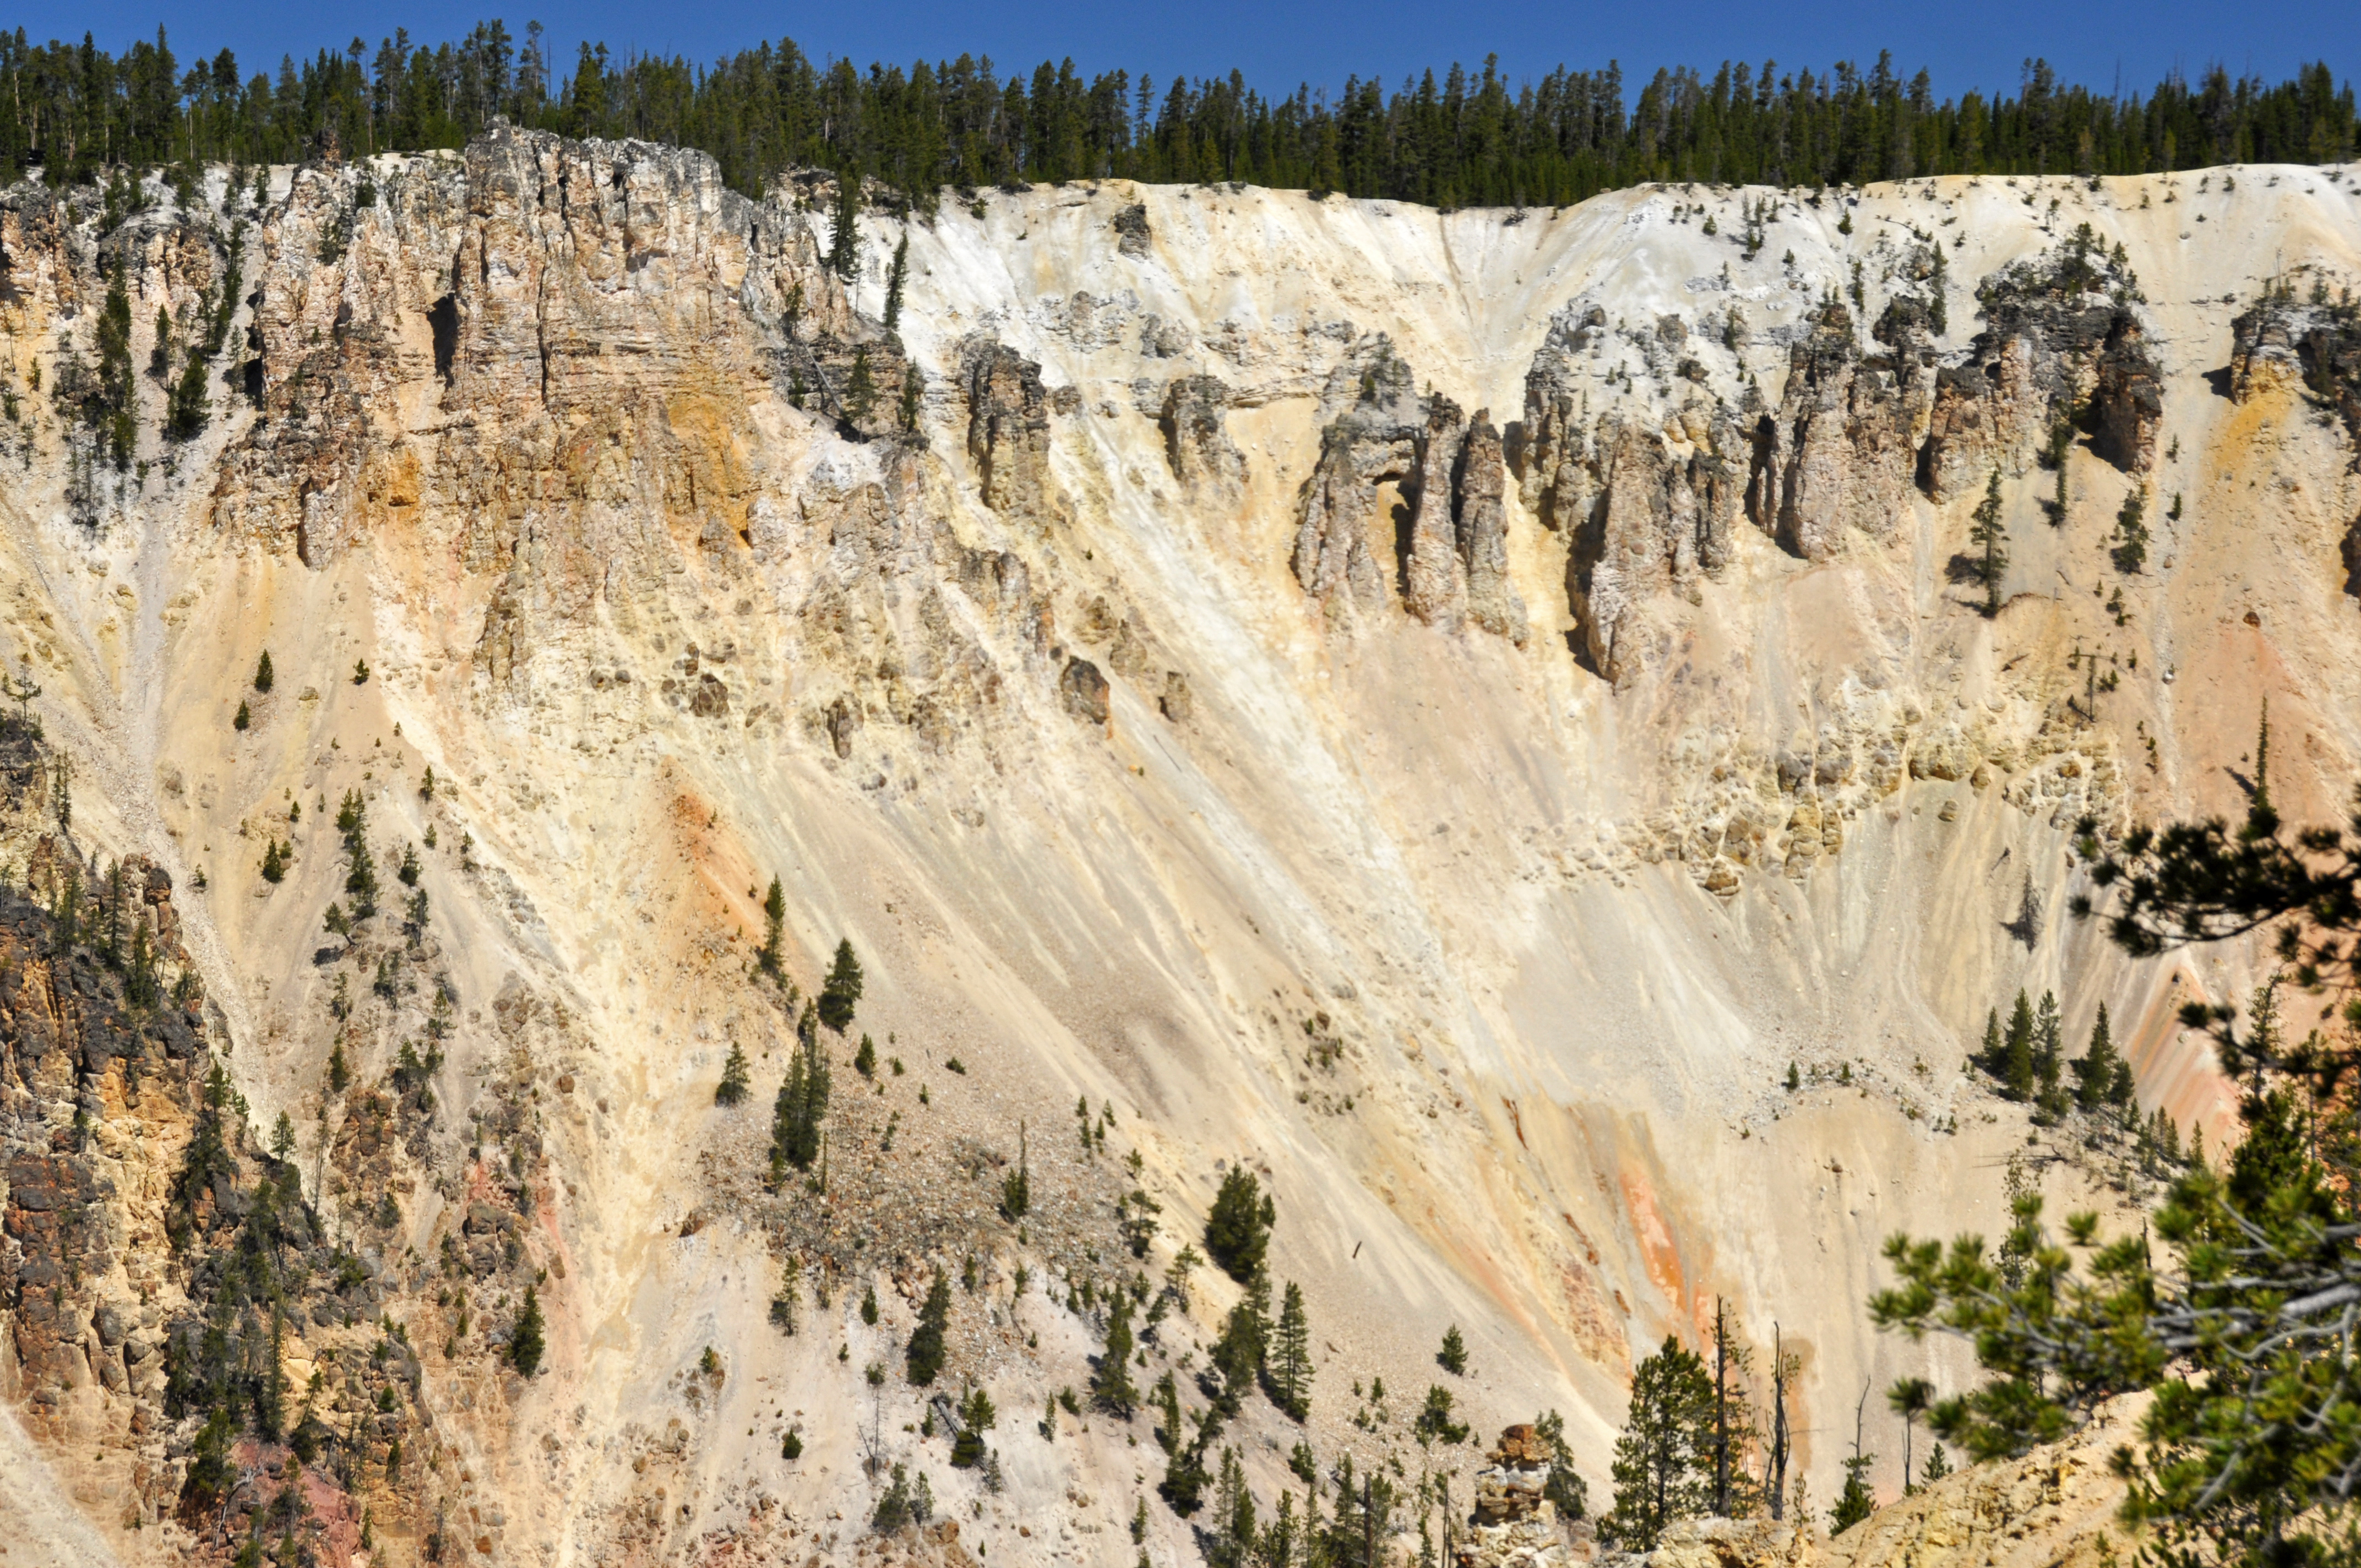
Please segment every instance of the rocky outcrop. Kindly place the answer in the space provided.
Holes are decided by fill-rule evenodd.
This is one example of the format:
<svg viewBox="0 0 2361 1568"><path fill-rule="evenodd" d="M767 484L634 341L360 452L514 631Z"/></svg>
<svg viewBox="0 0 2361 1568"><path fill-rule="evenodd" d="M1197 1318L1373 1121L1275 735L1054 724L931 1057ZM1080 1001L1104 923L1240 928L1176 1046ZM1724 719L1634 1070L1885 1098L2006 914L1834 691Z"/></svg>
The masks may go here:
<svg viewBox="0 0 2361 1568"><path fill-rule="evenodd" d="M1576 1561L1553 1503L1545 1494L1551 1460L1547 1446L1533 1426L1521 1424L1507 1428L1474 1479L1475 1505L1467 1537L1455 1552L1456 1568L1568 1568Z"/></svg>
<svg viewBox="0 0 2361 1568"><path fill-rule="evenodd" d="M2333 411L2342 423L2352 449L2350 470L2361 474L2361 307L2348 299L2330 302L2324 290L2316 291L2308 302L2299 302L2288 286L2268 288L2261 298L2234 319L2230 382L2232 396L2241 403L2273 389L2294 389ZM2347 528L2341 548L2347 593L2361 598L2361 514Z"/></svg>
<svg viewBox="0 0 2361 1568"><path fill-rule="evenodd" d="M1520 483L1523 504L1548 530L1564 534L1587 523L1597 494L1597 476L1592 464L1587 397L1576 387L1576 360L1596 354L1607 327L1604 309L1569 306L1557 313L1526 377L1523 419L1510 428L1509 455Z"/></svg>
<svg viewBox="0 0 2361 1568"><path fill-rule="evenodd" d="M1653 658L1650 600L1668 592L1692 593L1699 576L1718 571L1729 558L1732 527L1741 515L1742 468L1727 454L1741 445L1737 425L1719 410L1694 404L1668 433L1634 419L1614 422L1600 432L1594 461L1596 490L1590 519L1572 538L1568 565L1569 598L1583 652L1593 669L1610 681L1622 685Z"/></svg>
<svg viewBox="0 0 2361 1568"><path fill-rule="evenodd" d="M2354 465L2361 469L2361 305L2328 302L2323 294L2301 304L2284 290L2269 291L2233 321L2234 343L2230 367L2232 396L2243 403L2266 389L2295 385L2335 411L2355 446Z"/></svg>
<svg viewBox="0 0 2361 1568"><path fill-rule="evenodd" d="M2034 1450L2021 1458L1975 1465L1921 1488L1915 1496L1893 1502L1819 1549L1818 1559L1829 1568L2096 1568L2110 1562L2133 1560L2140 1537L2122 1528L2116 1517L2126 1489L2111 1467L2114 1451L2133 1439L2147 1397L2135 1394L2103 1405L2089 1426L2067 1440Z"/></svg>
<svg viewBox="0 0 2361 1568"><path fill-rule="evenodd" d="M1789 370L1778 408L1769 418L1750 493L1750 516L1793 554L1815 562L1831 558L1850 532L1881 540L1889 535L1908 509L1913 455L1927 406L1927 380L1920 358L1921 339L1907 316L1889 315L1884 324L1899 337L1890 356L1865 358L1860 350L1850 313L1841 302L1829 301L1815 313L1808 334L1791 348Z"/></svg>
<svg viewBox="0 0 2361 1568"><path fill-rule="evenodd" d="M1910 510L1914 486L1940 499L1982 483L1991 465L2019 470L2068 411L2086 408L2098 454L2134 471L2151 466L2161 416L2160 378L2145 346L2127 268L2083 235L2055 253L1995 274L1981 293L1989 324L1961 364L1939 367L1929 306L1916 292L1897 293L1880 314L1868 352L1842 300L1825 299L1789 349L1787 373L1774 406L1765 407L1751 384L1730 401L1695 394L1671 419L1624 404L1593 420L1577 370L1610 335L1600 306L1568 306L1555 320L1527 376L1524 418L1508 443L1529 510L1569 540L1568 590L1578 652L1597 672L1621 685L1652 661L1661 620L1650 607L1723 565L1740 511L1790 554L1816 564L1835 558L1850 538L1887 539ZM1653 341L1686 339L1661 325Z"/></svg>
<svg viewBox="0 0 2361 1568"><path fill-rule="evenodd" d="M506 545L516 517L552 499L613 499L634 475L642 496L670 511L694 508L742 532L743 489L692 455L700 432L686 428L705 399L748 396L771 378L774 354L797 334L850 341L856 324L804 218L782 197L758 204L729 192L709 158L637 143L574 142L500 127L474 141L461 160L413 160L363 176L351 165L300 168L282 207L258 233L247 261L257 285L246 382L261 413L225 464L214 495L214 522L324 565L382 526L415 521L421 503L449 502L473 520L462 551L474 563ZM605 439L562 455L557 431L587 420L604 426ZM612 470L590 459L620 437L635 461Z"/></svg>
<svg viewBox="0 0 2361 1568"><path fill-rule="evenodd" d="M1111 708L1109 685L1093 662L1073 657L1066 663L1059 681L1060 699L1066 710L1074 717L1102 729L1109 722Z"/></svg>
<svg viewBox="0 0 2361 1568"><path fill-rule="evenodd" d="M1168 462L1177 480L1193 492L1234 493L1244 484L1246 461L1228 433L1225 418L1232 392L1219 378L1200 374L1175 378L1167 388L1158 420Z"/></svg>
<svg viewBox="0 0 2361 1568"><path fill-rule="evenodd" d="M1290 566L1302 589L1337 619L1377 613L1388 600L1386 582L1370 542L1378 519L1379 487L1402 485L1412 475L1415 446L1426 425L1426 411L1417 396L1411 369L1381 337L1341 367L1331 382L1332 396L1341 386L1350 403L1323 429L1321 454L1301 498Z"/></svg>
<svg viewBox="0 0 2361 1568"><path fill-rule="evenodd" d="M2154 437L2161 421L2161 382L2136 314L2136 281L2120 247L2109 252L2085 226L2054 249L2013 264L1983 280L1977 294L1986 326L1972 341L1966 362L1939 370L1916 473L1921 488L1939 500L1980 489L1991 469L2022 474L2059 420L2084 414L2098 455L2132 471L2145 471L2154 461Z"/></svg>
<svg viewBox="0 0 2361 1568"><path fill-rule="evenodd" d="M1501 438L1483 410L1470 425L1456 402L1440 396L1418 396L1411 369L1379 338L1332 377L1331 389L1357 387L1351 404L1323 429L1321 458L1304 490L1292 564L1298 581L1334 616L1375 612L1389 600L1380 553L1390 556L1402 609L1422 621L1452 629L1466 621L1521 643L1526 636L1526 610L1508 575L1505 499L1506 474Z"/></svg>
<svg viewBox="0 0 2361 1568"><path fill-rule="evenodd" d="M1648 1564L1648 1568L1808 1568L1817 1561L1817 1541L1812 1527L1760 1519L1686 1519L1667 1525L1656 1549L1647 1553L1620 1554L1604 1560L1620 1565Z"/></svg>
<svg viewBox="0 0 2361 1568"><path fill-rule="evenodd" d="M1470 575L1449 506L1426 504L1429 497L1447 497L1452 493L1455 461L1467 432L1460 407L1446 398L1428 399L1425 423L1413 441L1413 470L1406 500L1411 512L1409 544L1402 564L1402 602L1409 613L1426 622L1456 625L1467 613Z"/></svg>
<svg viewBox="0 0 2361 1568"><path fill-rule="evenodd" d="M1135 203L1120 210L1112 222L1117 236L1118 254L1136 258L1147 256L1149 251L1152 235L1145 203Z"/></svg>
<svg viewBox="0 0 2361 1568"><path fill-rule="evenodd" d="M1477 626L1522 646L1527 635L1526 608L1510 581L1507 551L1506 466L1501 435L1490 422L1488 410L1479 410L1461 445L1452 482L1457 552L1466 570L1467 617Z"/></svg>
<svg viewBox="0 0 2361 1568"><path fill-rule="evenodd" d="M1889 300L1865 352L1850 308L1826 298L1789 349L1787 374L1773 407L1748 385L1730 401L1696 394L1670 418L1627 404L1592 417L1577 371L1609 337L1602 308L1569 306L1559 314L1527 375L1524 417L1509 440L1526 505L1546 527L1568 536L1567 586L1578 655L1619 685L1653 662L1669 619L1656 611L1668 593L1688 594L1730 557L1732 527L1741 514L1792 555L1816 564L1836 558L1850 539L1885 540L1911 511L1914 487L1942 499L1996 464L2020 469L2068 410L2087 409L2096 452L2134 471L2150 466L2161 417L2160 378L2142 338L2127 269L2082 237L2054 254L1996 274L1982 293L1989 323L1962 364L1938 367L1930 307L1915 292Z"/></svg>
<svg viewBox="0 0 2361 1568"><path fill-rule="evenodd" d="M2127 310L2117 313L2100 356L2091 399L2092 448L2096 455L2127 472L2145 473L2154 466L2156 438L2162 422L2162 384L2159 370L2146 347L2138 319Z"/></svg>
<svg viewBox="0 0 2361 1568"><path fill-rule="evenodd" d="M1523 421L1511 428L1506 450L1514 457L1525 506L1548 528L1567 537L1566 583L1578 656L1593 670L1620 685L1646 665L1653 643L1651 601L1666 593L1692 593L1699 576L1719 571L1730 556L1733 529L1742 516L1749 470L1763 466L1748 424L1763 425L1758 405L1747 403L1736 413L1699 395L1660 423L1633 410L1620 409L1592 425L1575 385L1576 363L1604 332L1604 314L1594 308L1560 313L1527 376Z"/></svg>
<svg viewBox="0 0 2361 1568"><path fill-rule="evenodd" d="M1049 466L1050 399L1042 382L1039 365L988 337L967 342L961 354L961 376L968 411L967 451L977 466L984 502L998 513L1045 529L1066 519L1069 510Z"/></svg>

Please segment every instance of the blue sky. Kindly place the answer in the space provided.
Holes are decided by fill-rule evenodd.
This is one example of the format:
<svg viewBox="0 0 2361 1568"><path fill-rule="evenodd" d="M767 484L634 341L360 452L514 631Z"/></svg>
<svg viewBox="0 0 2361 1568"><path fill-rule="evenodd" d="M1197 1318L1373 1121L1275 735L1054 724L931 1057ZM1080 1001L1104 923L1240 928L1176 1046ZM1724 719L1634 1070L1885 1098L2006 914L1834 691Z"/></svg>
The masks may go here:
<svg viewBox="0 0 2361 1568"><path fill-rule="evenodd" d="M20 0L2 20L36 36L78 38L86 27L114 48L164 25L180 56L230 46L247 71L363 37L371 48L398 23L425 40L460 35L479 17L500 16L518 36L529 19L542 20L564 57L580 38L704 60L764 38L793 37L813 56L895 60L988 53L1004 71L1071 56L1086 73L1115 68L1198 75L1236 68L1263 91L1339 84L1350 71L1397 82L1408 71L1498 53L1511 78L1538 76L1561 62L1581 68L1620 60L1628 80L1665 63L1711 67L1728 57L1820 70L1839 58L1868 63L1888 47L1905 73L1926 65L1947 97L1971 87L2014 89L2025 56L2043 54L2070 81L2142 88L2176 66L2192 75L2212 62L2279 79L2307 60L2326 59L2341 79L2361 75L2361 0L2301 0L2292 4L1993 0L1940 5L1692 0L1678 5L1503 0L1482 5L1377 0L1201 0L1155 5L1054 0L1022 5L975 5L972 0L868 0L853 5L763 6L734 0L659 5L600 0L568 6L416 0L363 5L285 0Z"/></svg>

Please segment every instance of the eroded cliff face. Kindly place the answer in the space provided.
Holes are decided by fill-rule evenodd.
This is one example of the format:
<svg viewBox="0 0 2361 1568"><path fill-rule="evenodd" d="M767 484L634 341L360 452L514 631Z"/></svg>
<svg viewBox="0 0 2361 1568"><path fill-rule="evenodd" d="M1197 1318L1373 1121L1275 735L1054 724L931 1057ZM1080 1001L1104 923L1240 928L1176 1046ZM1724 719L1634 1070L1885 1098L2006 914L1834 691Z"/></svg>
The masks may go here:
<svg viewBox="0 0 2361 1568"><path fill-rule="evenodd" d="M931 218L872 207L846 281L820 181L746 202L695 154L500 132L457 154L276 170L106 225L98 192L0 195L0 317L7 328L1 650L48 729L0 846L12 887L130 865L189 998L126 1005L109 958L38 957L34 904L7 917L5 1385L33 1446L0 1443L64 1555L188 1562L291 1528L327 1561L801 1561L852 1555L896 1463L958 1523L895 1544L917 1560L1135 1560L1128 1520L1165 1462L1153 1426L1053 1401L1089 1382L1115 1292L1139 1303L1143 1388L1169 1369L1191 1410L1220 1391L1199 1354L1239 1294L1227 1278L1155 1288L1235 1164L1277 1193L1271 1275L1306 1291L1316 1374L1309 1431L1253 1398L1229 1431L1267 1497L1290 1444L1417 1463L1404 1412L1455 1321L1475 1365L1447 1385L1481 1431L1555 1408L1598 1497L1630 1361L1729 1300L1805 1357L1797 1426L1931 1354L1872 1335L1860 1310L1887 1233L1995 1226L1999 1163L2030 1129L1958 1067L1990 1006L2054 988L2076 1044L2103 1000L2140 1071L2142 1103L2220 1130L2228 1101L2173 1013L2252 979L2236 951L2129 967L2063 914L2074 824L2228 807L2261 696L2273 699L2273 795L2291 817L2341 810L2361 740L2361 633L2340 553L2361 514L2349 345L2361 201L2339 170L2242 170L2235 194L2182 181L1925 181L1852 193L1631 191L1563 212L1447 214L1246 190L1081 186L951 199ZM849 936L868 975L814 1169L774 1167L769 1106L831 951ZM1966 529L1996 474L2010 544L2000 613L1986 617ZM901 1352L939 1271L955 1292L941 1382L909 1387ZM221 318L202 433L165 431L177 367ZM971 1384L997 1402L990 1467L950 1467ZM124 1050L55 1047L60 998L87 997ZM546 1365L524 1378L506 1355L529 1285L546 1317ZM100 447L114 374L128 375L136 448L119 468ZM1188 1522L1148 1498L1150 1554L1193 1553ZM2121 1201L2089 1160L2051 1171L2058 1196ZM131 331L118 373L102 342L117 276ZM62 1212L114 1238L71 1271ZM779 878L781 981L755 960ZM887 328L888 258L907 239L907 285ZM1832 1495L1834 1454L1806 1448L1815 1494ZM714 1103L734 1050L752 1095Z"/></svg>

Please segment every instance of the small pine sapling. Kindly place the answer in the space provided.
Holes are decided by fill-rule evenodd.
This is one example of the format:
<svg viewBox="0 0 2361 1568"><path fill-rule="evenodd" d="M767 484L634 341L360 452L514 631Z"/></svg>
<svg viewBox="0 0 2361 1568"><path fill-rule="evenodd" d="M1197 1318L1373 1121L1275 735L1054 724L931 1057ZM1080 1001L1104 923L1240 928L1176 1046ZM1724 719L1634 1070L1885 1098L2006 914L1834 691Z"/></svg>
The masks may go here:
<svg viewBox="0 0 2361 1568"><path fill-rule="evenodd" d="M733 1040L715 1095L715 1103L725 1106L735 1106L747 1100L750 1091L750 1068L741 1046Z"/></svg>
<svg viewBox="0 0 2361 1568"><path fill-rule="evenodd" d="M511 1335L508 1353L510 1362L521 1375L530 1377L539 1369L545 1349L544 1319L535 1286L527 1285L523 1303Z"/></svg>

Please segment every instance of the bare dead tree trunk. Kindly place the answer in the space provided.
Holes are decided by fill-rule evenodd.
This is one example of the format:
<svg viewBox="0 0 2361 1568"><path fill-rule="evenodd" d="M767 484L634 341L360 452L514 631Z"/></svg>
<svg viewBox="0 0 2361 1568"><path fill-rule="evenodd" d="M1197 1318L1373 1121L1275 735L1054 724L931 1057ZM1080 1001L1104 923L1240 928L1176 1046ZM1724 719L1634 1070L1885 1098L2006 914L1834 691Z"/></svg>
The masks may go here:
<svg viewBox="0 0 2361 1568"><path fill-rule="evenodd" d="M1723 1299L1717 1296L1715 1326L1716 1390L1715 1490L1714 1513L1719 1517L1730 1516L1730 1442L1728 1414L1728 1365L1726 1313Z"/></svg>
<svg viewBox="0 0 2361 1568"><path fill-rule="evenodd" d="M1779 1327L1774 1321L1773 1397L1773 1430L1766 1463L1766 1478L1771 1515L1773 1521L1784 1521L1785 1503L1785 1478L1789 1450L1789 1432L1784 1394L1790 1369Z"/></svg>

